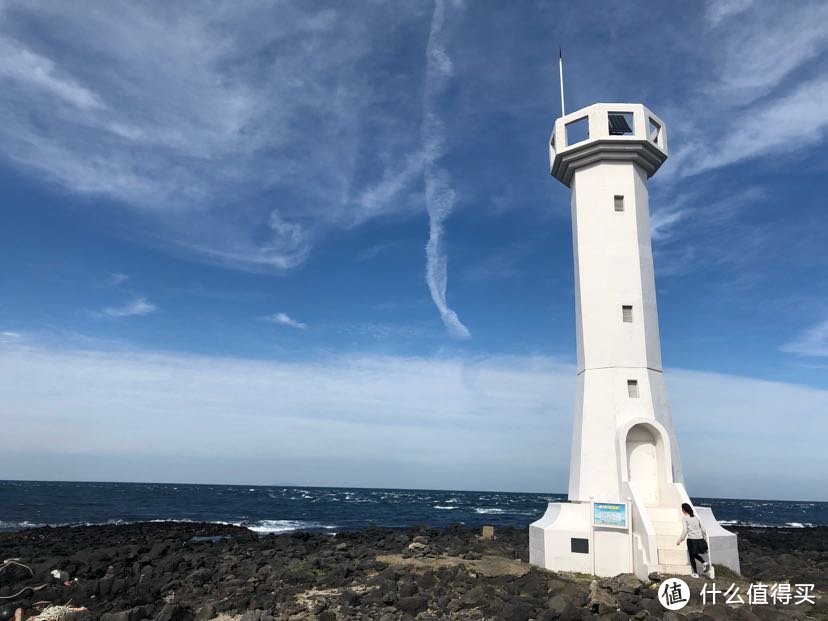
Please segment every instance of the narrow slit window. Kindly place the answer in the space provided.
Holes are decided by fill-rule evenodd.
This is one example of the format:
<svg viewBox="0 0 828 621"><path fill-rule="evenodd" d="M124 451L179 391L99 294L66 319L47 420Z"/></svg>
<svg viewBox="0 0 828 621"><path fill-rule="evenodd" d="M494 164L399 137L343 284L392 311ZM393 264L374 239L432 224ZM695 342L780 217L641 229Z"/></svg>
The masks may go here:
<svg viewBox="0 0 828 621"><path fill-rule="evenodd" d="M633 307L630 305L622 305L622 316L623 322L628 323L633 323Z"/></svg>
<svg viewBox="0 0 828 621"><path fill-rule="evenodd" d="M628 394L630 398L639 398L639 388L637 380L628 380L627 383L628 390Z"/></svg>
<svg viewBox="0 0 828 621"><path fill-rule="evenodd" d="M614 195L614 210L617 212L624 212L624 195Z"/></svg>

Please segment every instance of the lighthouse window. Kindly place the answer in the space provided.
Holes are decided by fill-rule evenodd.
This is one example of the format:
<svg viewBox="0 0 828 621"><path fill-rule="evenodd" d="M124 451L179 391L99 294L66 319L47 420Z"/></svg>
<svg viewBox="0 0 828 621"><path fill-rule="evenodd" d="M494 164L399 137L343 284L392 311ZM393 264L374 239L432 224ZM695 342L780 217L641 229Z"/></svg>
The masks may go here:
<svg viewBox="0 0 828 621"><path fill-rule="evenodd" d="M633 122L633 114L630 112L608 112L608 128L610 136L617 136L630 135L634 133L632 128Z"/></svg>
<svg viewBox="0 0 828 621"><path fill-rule="evenodd" d="M616 212L620 212L624 211L624 195L614 195L614 209Z"/></svg>
<svg viewBox="0 0 828 621"><path fill-rule="evenodd" d="M639 398L639 388L637 380L628 380L627 383L628 390L628 394L630 398Z"/></svg>
<svg viewBox="0 0 828 621"><path fill-rule="evenodd" d="M566 145L569 146L589 139L589 124L588 117L583 117L565 125L566 137Z"/></svg>
<svg viewBox="0 0 828 621"><path fill-rule="evenodd" d="M622 316L623 322L629 323L633 323L633 309L631 305L622 305Z"/></svg>
<svg viewBox="0 0 828 621"><path fill-rule="evenodd" d="M586 538L571 538L571 553L589 554L589 540Z"/></svg>

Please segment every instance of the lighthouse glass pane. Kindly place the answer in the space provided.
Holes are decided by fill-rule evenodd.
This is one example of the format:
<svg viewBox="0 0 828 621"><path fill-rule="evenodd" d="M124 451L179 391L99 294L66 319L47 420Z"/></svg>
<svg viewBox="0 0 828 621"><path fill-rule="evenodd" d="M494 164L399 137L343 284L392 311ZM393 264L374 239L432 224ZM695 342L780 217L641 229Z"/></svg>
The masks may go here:
<svg viewBox="0 0 828 621"><path fill-rule="evenodd" d="M630 398L639 398L639 389L637 380L628 380L627 382L628 390L628 394Z"/></svg>
<svg viewBox="0 0 828 621"><path fill-rule="evenodd" d="M629 135L633 134L633 113L629 112L609 112L608 114L609 134L617 136L624 135Z"/></svg>
<svg viewBox="0 0 828 621"><path fill-rule="evenodd" d="M566 133L566 142L568 146L587 140L589 137L589 125L587 116L567 124L565 125Z"/></svg>

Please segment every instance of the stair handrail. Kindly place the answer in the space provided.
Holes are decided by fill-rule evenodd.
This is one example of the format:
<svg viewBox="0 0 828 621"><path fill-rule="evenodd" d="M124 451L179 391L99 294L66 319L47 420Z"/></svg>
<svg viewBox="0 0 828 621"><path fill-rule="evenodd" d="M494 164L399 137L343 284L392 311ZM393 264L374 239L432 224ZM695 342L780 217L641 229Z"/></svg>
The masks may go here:
<svg viewBox="0 0 828 621"><path fill-rule="evenodd" d="M622 487L626 487L627 494L630 498L632 525L631 533L634 541L640 544L638 548L641 553L642 568L649 574L658 561L657 552L657 541L655 529L646 512L640 509L645 506L638 491L633 483L629 481L622 481ZM634 561L633 573L637 573Z"/></svg>

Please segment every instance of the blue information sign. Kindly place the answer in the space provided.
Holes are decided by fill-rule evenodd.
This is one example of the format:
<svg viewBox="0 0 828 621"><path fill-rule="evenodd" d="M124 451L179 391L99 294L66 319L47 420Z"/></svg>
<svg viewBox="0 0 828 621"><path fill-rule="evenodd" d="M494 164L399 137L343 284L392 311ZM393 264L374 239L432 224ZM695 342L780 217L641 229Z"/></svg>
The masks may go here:
<svg viewBox="0 0 828 621"><path fill-rule="evenodd" d="M593 524L596 526L606 526L620 528L627 528L627 508L625 503L603 503L595 502L593 505Z"/></svg>

